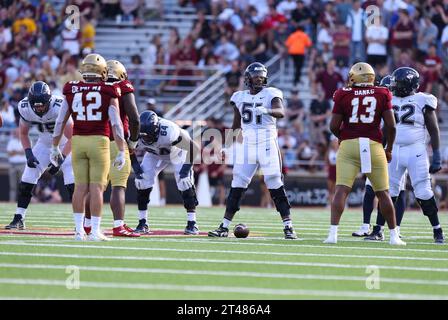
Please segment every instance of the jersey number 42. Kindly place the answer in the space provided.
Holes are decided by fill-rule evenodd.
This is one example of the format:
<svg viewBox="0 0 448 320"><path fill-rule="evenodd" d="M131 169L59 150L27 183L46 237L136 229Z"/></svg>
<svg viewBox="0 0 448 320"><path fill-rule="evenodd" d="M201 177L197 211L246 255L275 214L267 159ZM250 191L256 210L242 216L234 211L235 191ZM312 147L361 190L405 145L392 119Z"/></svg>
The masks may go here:
<svg viewBox="0 0 448 320"><path fill-rule="evenodd" d="M101 106L101 94L98 92L89 92L85 93L79 92L74 95L72 106L73 112L77 113L76 120L81 121L100 121L102 118L102 112L97 111ZM83 105L83 94L85 94L85 100L88 105Z"/></svg>

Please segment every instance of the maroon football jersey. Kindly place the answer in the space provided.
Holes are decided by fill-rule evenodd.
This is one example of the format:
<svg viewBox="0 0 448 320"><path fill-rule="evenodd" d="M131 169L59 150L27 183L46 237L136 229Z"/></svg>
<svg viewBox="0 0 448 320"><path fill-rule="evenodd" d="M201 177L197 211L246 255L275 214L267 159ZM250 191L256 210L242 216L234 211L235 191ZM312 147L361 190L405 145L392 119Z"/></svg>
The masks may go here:
<svg viewBox="0 0 448 320"><path fill-rule="evenodd" d="M63 91L72 115L74 124L73 131L73 135L100 135L109 136L110 131L108 111L111 98L120 98L120 88L115 85L102 82L94 83L89 83L81 81L72 81L65 84Z"/></svg>
<svg viewBox="0 0 448 320"><path fill-rule="evenodd" d="M124 106L123 98L125 94L134 92L134 88L130 81L126 80L122 80L122 81L115 83L115 84L119 86L121 91L121 95L119 99L119 102L120 116L123 124L124 134L125 139L128 139L130 135L129 128L129 120L127 115L123 106ZM110 140L114 140L113 133L111 129L110 130Z"/></svg>
<svg viewBox="0 0 448 320"><path fill-rule="evenodd" d="M338 89L333 95L334 105L332 113L341 114L343 117L339 140L344 140L365 137L378 142L382 144L382 134L381 127L382 113L386 110L392 109L391 101L392 95L388 89L383 87L369 86L371 87L350 87Z"/></svg>

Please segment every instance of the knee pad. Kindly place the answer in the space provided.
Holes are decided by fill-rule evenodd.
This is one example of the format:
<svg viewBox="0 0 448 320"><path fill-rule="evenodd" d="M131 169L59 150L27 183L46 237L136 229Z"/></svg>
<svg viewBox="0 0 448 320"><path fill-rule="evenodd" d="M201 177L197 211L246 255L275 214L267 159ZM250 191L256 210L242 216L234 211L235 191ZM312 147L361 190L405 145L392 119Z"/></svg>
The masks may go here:
<svg viewBox="0 0 448 320"><path fill-rule="evenodd" d="M235 213L240 210L240 206L242 198L247 188L233 188L233 186L230 190L227 200L226 207L226 212L233 213Z"/></svg>
<svg viewBox="0 0 448 320"><path fill-rule="evenodd" d="M148 189L137 190L137 194L138 210L147 210L147 208L149 201L149 197L152 190L152 188L148 188Z"/></svg>
<svg viewBox="0 0 448 320"><path fill-rule="evenodd" d="M417 198L416 199L420 206L422 210L424 215L429 217L430 216L437 215L438 211L438 207L434 195L433 197L427 200L424 200Z"/></svg>
<svg viewBox="0 0 448 320"><path fill-rule="evenodd" d="M198 205L198 201L196 195L195 189L193 187L181 192L184 205L184 206L187 211L191 210L195 210L196 206Z"/></svg>
<svg viewBox="0 0 448 320"><path fill-rule="evenodd" d="M73 196L74 190L74 184L68 184L67 183L66 188L69 194L70 201L71 201Z"/></svg>
<svg viewBox="0 0 448 320"><path fill-rule="evenodd" d="M18 207L23 208L27 208L30 202L32 196L32 192L36 184L32 184L21 181L19 185L18 192Z"/></svg>
<svg viewBox="0 0 448 320"><path fill-rule="evenodd" d="M281 188L275 189L269 189L269 191L271 195L272 200L273 200L276 207L276 209L280 214L282 217L290 215L290 211L289 210L291 207L285 191L284 186L279 187Z"/></svg>

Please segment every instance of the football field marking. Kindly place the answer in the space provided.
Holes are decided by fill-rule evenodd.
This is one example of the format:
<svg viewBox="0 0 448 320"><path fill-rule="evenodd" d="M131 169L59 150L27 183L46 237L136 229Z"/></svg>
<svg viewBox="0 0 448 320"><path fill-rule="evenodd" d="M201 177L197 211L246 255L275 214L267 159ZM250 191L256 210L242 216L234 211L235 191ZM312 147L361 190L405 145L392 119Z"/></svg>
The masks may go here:
<svg viewBox="0 0 448 320"><path fill-rule="evenodd" d="M165 248L137 247L126 247L107 245L99 245L67 244L63 244L55 243L51 244L35 243L8 242L8 246L42 247L61 248L95 249L99 249L133 251L152 251L177 252L181 253L185 252L196 253L212 253L223 254L222 250L199 249ZM225 250L226 255L227 254L261 255L293 256L324 257L355 258L368 258L375 259L398 260L429 261L448 261L448 258L432 257L421 257L399 256L369 255L340 254L326 253L322 253L288 252L259 252L249 251Z"/></svg>
<svg viewBox="0 0 448 320"><path fill-rule="evenodd" d="M420 299L443 300L448 298L446 295L429 295L381 292L332 290L308 290L286 289L276 289L252 287L215 286L189 285L156 284L132 283L98 282L80 281L80 288L108 288L138 290L158 290L184 292L202 292L246 294L269 295L276 296L276 295L299 296L317 296L357 298L402 299ZM37 279L0 278L0 284L19 285L52 286L65 287L67 282L59 280Z"/></svg>
<svg viewBox="0 0 448 320"><path fill-rule="evenodd" d="M114 256L97 255L69 254L41 253L8 252L7 252L1 251L0 255L4 256L39 257L69 258L74 259L91 259L114 260L155 261L173 261L177 262L206 263L210 263L223 264L227 263L232 264L267 265L296 266L325 267L330 268L353 269L365 269L368 264L362 265L308 262L275 261L252 260L222 259L187 258L155 257L154 256L148 257L124 256L112 255ZM418 267L414 267L394 265L382 265L376 264L377 268L388 270L430 271L448 273L448 268Z"/></svg>
<svg viewBox="0 0 448 320"><path fill-rule="evenodd" d="M85 266L77 265L78 270L90 271L115 272L161 274L190 275L203 275L231 277L275 278L286 279L313 280L357 281L365 282L367 277L355 276L325 275L279 273L268 273L252 272L230 271L198 270L174 269L146 268L113 267L91 266ZM381 277L381 282L423 285L431 285L448 286L448 280L433 280L419 279L393 278ZM54 264L28 264L6 263L0 263L0 268L41 269L48 269L65 270L67 266Z"/></svg>

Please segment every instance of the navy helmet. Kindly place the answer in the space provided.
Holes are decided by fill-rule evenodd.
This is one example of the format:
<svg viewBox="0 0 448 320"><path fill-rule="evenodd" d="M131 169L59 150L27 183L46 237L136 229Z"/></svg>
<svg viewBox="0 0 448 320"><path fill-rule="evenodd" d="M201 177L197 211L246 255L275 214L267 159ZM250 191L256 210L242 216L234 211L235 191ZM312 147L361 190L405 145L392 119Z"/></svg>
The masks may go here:
<svg viewBox="0 0 448 320"><path fill-rule="evenodd" d="M419 86L419 82L420 76L418 72L414 69L409 67L402 67L397 69L392 73L390 83L390 89L395 96L401 97L405 97L414 94L418 90Z"/></svg>
<svg viewBox="0 0 448 320"><path fill-rule="evenodd" d="M249 65L246 69L244 75L244 82L245 84L249 89L260 90L264 87L267 86L268 72L267 68L261 63L257 62L254 62ZM259 76L263 77L262 83L258 83L254 82L253 78Z"/></svg>
<svg viewBox="0 0 448 320"><path fill-rule="evenodd" d="M152 111L145 111L140 114L140 138L145 142L149 144L153 143L157 141L159 136L160 126L159 119L156 113Z"/></svg>
<svg viewBox="0 0 448 320"><path fill-rule="evenodd" d="M51 98L51 94L50 87L45 82L41 81L35 81L31 86L28 93L28 101L32 109L37 115L41 117L48 112Z"/></svg>
<svg viewBox="0 0 448 320"><path fill-rule="evenodd" d="M381 79L381 80L379 84L379 86L389 88L390 86L391 79L391 75L387 75L385 76Z"/></svg>

